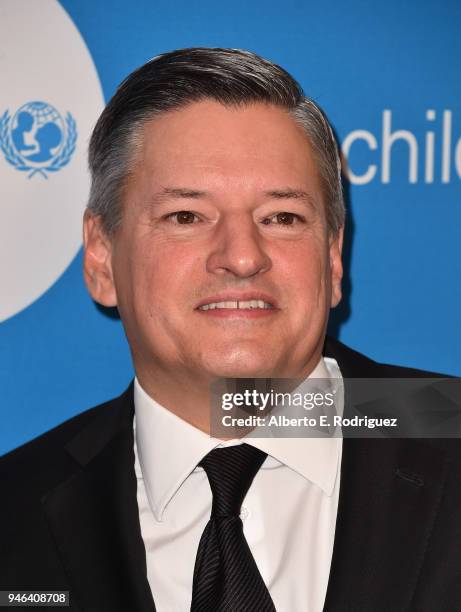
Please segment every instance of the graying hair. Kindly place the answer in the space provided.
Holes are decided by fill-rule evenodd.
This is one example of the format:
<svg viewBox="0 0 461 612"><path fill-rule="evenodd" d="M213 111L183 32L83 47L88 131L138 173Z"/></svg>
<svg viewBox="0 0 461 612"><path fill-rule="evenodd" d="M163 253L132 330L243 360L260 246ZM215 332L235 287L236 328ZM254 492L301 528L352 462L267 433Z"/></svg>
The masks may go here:
<svg viewBox="0 0 461 612"><path fill-rule="evenodd" d="M285 70L253 53L236 49L204 48L191 48L174 51L157 56L129 75L121 84L101 115L92 134L89 150L89 163L92 179L88 208L94 215L99 215L105 232L111 236L121 225L123 213L123 190L135 164L144 125L158 115L204 99L211 99L226 105L242 105L259 102L272 104L286 109L303 128L311 144L319 169L326 205L326 216L329 229L335 236L344 222L345 212L341 178L341 164L337 145L326 115L316 103L305 95L299 83Z"/></svg>

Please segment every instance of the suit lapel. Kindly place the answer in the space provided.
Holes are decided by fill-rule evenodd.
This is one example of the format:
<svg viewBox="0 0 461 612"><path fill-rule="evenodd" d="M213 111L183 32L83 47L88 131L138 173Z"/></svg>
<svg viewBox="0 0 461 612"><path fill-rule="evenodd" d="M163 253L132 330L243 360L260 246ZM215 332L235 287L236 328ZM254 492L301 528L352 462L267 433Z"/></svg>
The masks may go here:
<svg viewBox="0 0 461 612"><path fill-rule="evenodd" d="M445 485L447 466L445 452L423 440L410 439L356 439L344 438L339 501L333 556L324 612L369 610L382 611L409 609ZM342 346L338 352L330 347L329 354L336 358L344 377L378 377L377 371L370 372L370 367L361 367L355 359L344 359ZM372 362L365 360L362 366Z"/></svg>
<svg viewBox="0 0 461 612"><path fill-rule="evenodd" d="M339 505L332 563L325 607L325 612L353 610L407 610L413 596L429 538L435 519L444 487L446 464L443 453L419 440L390 440L380 439L362 440L344 439Z"/></svg>
<svg viewBox="0 0 461 612"><path fill-rule="evenodd" d="M136 478L134 470L132 388L107 406L103 412L84 430L68 444L67 449L80 465L79 471L45 496L43 506L63 564L68 575L71 592L71 600L82 612L109 609L115 611L151 612L155 609L146 575L145 550L140 531L138 509L136 497Z"/></svg>

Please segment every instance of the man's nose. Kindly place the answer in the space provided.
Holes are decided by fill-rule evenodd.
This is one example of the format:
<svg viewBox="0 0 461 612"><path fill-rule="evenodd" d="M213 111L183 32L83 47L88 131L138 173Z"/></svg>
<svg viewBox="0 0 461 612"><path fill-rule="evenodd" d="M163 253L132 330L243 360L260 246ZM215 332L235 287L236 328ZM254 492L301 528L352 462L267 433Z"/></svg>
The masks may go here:
<svg viewBox="0 0 461 612"><path fill-rule="evenodd" d="M207 271L219 275L231 275L241 278L249 278L267 271L271 268L272 263L267 251L267 247L254 219L248 215L238 214L220 220L214 236L213 247L207 260Z"/></svg>

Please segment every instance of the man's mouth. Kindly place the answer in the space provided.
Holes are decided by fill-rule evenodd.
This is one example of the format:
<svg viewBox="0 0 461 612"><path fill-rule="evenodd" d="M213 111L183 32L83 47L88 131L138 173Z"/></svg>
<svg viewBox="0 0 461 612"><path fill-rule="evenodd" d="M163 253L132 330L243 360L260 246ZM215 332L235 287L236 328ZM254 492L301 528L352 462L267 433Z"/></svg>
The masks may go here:
<svg viewBox="0 0 461 612"><path fill-rule="evenodd" d="M261 300L240 300L236 301L228 301L212 302L202 305L197 309L202 310L225 309L253 310L256 309L273 309L273 305L268 302Z"/></svg>
<svg viewBox="0 0 461 612"><path fill-rule="evenodd" d="M194 308L204 316L222 318L228 320L271 318L279 311L279 307L275 299L269 294L259 291L254 291L230 292L231 291L214 294L204 298Z"/></svg>

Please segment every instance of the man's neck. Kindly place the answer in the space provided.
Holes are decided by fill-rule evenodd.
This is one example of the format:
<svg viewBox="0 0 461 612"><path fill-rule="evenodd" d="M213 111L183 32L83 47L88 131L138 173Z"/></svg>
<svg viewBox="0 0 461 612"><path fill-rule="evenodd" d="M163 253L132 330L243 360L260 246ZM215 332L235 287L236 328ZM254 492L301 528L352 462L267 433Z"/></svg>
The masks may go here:
<svg viewBox="0 0 461 612"><path fill-rule="evenodd" d="M210 375L192 376L188 373L178 376L177 370L168 372L157 372L154 376L150 370L146 371L142 368L136 368L138 382L147 394L159 404L177 416L205 433L210 434L212 428L212 385L222 389L222 385L217 385L218 381L222 381L224 377L214 377ZM256 377L256 379L285 379L302 380L308 377L316 367L322 355L316 355L311 360L296 376L290 376L286 373L277 374L270 377L266 376ZM290 390L286 387L285 392Z"/></svg>

